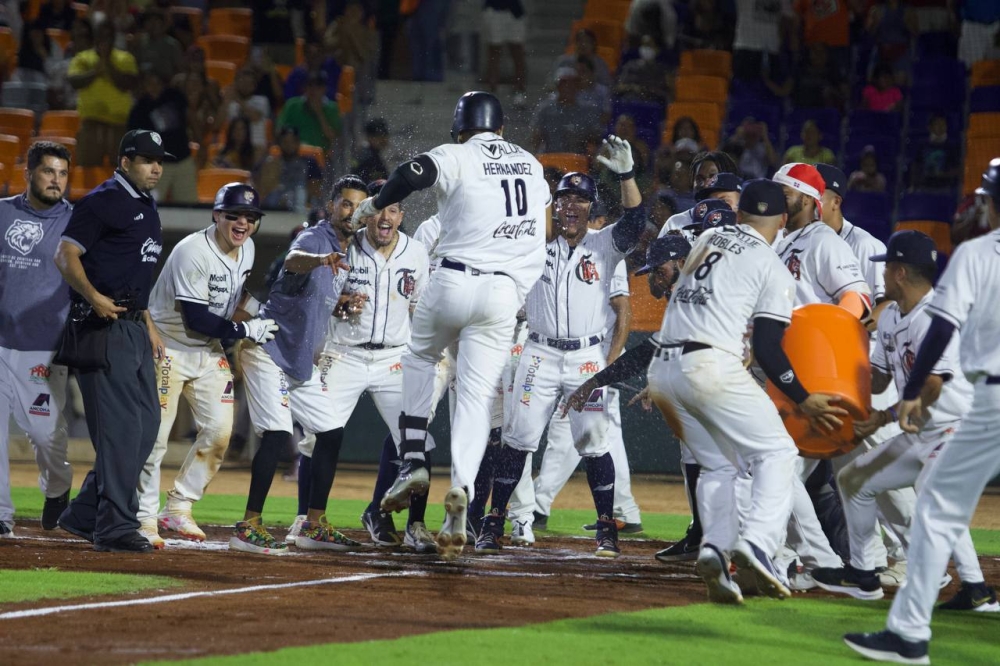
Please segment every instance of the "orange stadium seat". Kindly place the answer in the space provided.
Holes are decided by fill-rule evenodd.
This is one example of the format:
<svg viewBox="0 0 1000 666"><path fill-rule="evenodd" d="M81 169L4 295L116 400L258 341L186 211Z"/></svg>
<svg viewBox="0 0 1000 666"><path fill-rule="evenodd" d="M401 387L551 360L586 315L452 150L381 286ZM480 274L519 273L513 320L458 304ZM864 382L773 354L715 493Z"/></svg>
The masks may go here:
<svg viewBox="0 0 1000 666"><path fill-rule="evenodd" d="M88 189L92 189L96 187L113 176L114 171L114 167L108 166L96 166L94 167L85 167L84 174L84 184Z"/></svg>
<svg viewBox="0 0 1000 666"><path fill-rule="evenodd" d="M323 167L326 159L322 148L305 144L301 144L298 153L302 157L310 157L315 160L320 167ZM281 156L281 148L277 144L270 146L269 153L270 156L277 157ZM221 150L222 146L218 144L218 149Z"/></svg>
<svg viewBox="0 0 1000 666"><path fill-rule="evenodd" d="M645 276L629 276L631 310L632 312L631 331L652 332L659 331L667 303L665 300L659 300L654 298L649 291L648 280Z"/></svg>
<svg viewBox="0 0 1000 666"><path fill-rule="evenodd" d="M169 9L171 16L175 18L182 16L187 18L194 39L197 40L203 35L204 13L202 9L195 7L182 7L176 6Z"/></svg>
<svg viewBox="0 0 1000 666"><path fill-rule="evenodd" d="M945 222L926 220L909 220L897 222L896 231L909 230L913 230L921 232L931 237L934 241L938 250L946 254L950 255L953 249L951 238L951 226Z"/></svg>
<svg viewBox="0 0 1000 666"><path fill-rule="evenodd" d="M52 28L48 28L46 31L46 35L64 51L70 43L72 38L71 33L67 30Z"/></svg>
<svg viewBox="0 0 1000 666"><path fill-rule="evenodd" d="M585 173L589 172L589 161L587 156L573 153L544 153L536 156L539 162L546 168L552 167L560 170L564 173L575 171Z"/></svg>
<svg viewBox="0 0 1000 666"><path fill-rule="evenodd" d="M583 18L593 20L609 20L624 23L629 13L631 4L631 0L588 0L585 6L584 11Z"/></svg>
<svg viewBox="0 0 1000 666"><path fill-rule="evenodd" d="M991 160L1000 154L1000 137L979 137L967 142L963 185L963 194L972 194L980 184L982 175ZM1 156L0 161L4 161Z"/></svg>
<svg viewBox="0 0 1000 666"><path fill-rule="evenodd" d="M209 10L208 17L208 33L214 35L230 35L244 37L248 39L252 39L253 13L251 9L243 8L218 8Z"/></svg>
<svg viewBox="0 0 1000 666"><path fill-rule="evenodd" d="M251 183L251 172L237 169L205 168L198 172L198 203L213 203L217 192L223 185L232 182Z"/></svg>
<svg viewBox="0 0 1000 666"><path fill-rule="evenodd" d="M0 64L7 73L13 72L16 67L17 62L18 46L17 41L11 29L7 27L0 27L0 60Z"/></svg>
<svg viewBox="0 0 1000 666"><path fill-rule="evenodd" d="M42 2L39 0L28 0L26 8L24 10L24 18L29 22L31 22L38 18Z"/></svg>
<svg viewBox="0 0 1000 666"><path fill-rule="evenodd" d="M86 169L83 167L76 166L71 167L69 183L69 193L68 198L72 201L76 201L86 194L89 190L85 185L85 175Z"/></svg>
<svg viewBox="0 0 1000 666"><path fill-rule="evenodd" d="M1000 59L995 60L986 60L977 62L971 67L970 84L971 88L995 86L1000 86Z"/></svg>
<svg viewBox="0 0 1000 666"><path fill-rule="evenodd" d="M80 124L80 118L78 112L74 110L67 110L63 111L47 111L42 116L40 127L38 132L39 136L76 136L79 130Z"/></svg>
<svg viewBox="0 0 1000 666"><path fill-rule="evenodd" d="M236 64L230 62L213 60L206 60L205 63L206 74L208 78L216 82L222 88L231 85L235 79L237 68Z"/></svg>
<svg viewBox="0 0 1000 666"><path fill-rule="evenodd" d="M0 132L7 134L13 135L19 138L22 146L27 146L31 139L34 133L35 123L35 114L31 109L11 108L0 108Z"/></svg>
<svg viewBox="0 0 1000 666"><path fill-rule="evenodd" d="M673 126L679 117L689 116L695 120L703 132L707 129L718 131L722 126L723 113L722 104L710 102L674 102L668 106L666 127L672 133Z"/></svg>
<svg viewBox="0 0 1000 666"><path fill-rule="evenodd" d="M727 79L731 78L732 70L732 54L727 51L702 49L681 52L679 74L684 75L695 74L721 77Z"/></svg>
<svg viewBox="0 0 1000 666"><path fill-rule="evenodd" d="M245 37L228 35L210 35L200 37L197 43L204 49L206 60L211 60L229 62L239 66L247 60L250 52L250 39Z"/></svg>
<svg viewBox="0 0 1000 666"><path fill-rule="evenodd" d="M351 66L344 66L341 71L340 77L338 82L337 103L341 114L344 115L351 113L353 106L355 87L355 69Z"/></svg>
<svg viewBox="0 0 1000 666"><path fill-rule="evenodd" d="M679 102L709 102L725 104L728 97L729 79L716 76L696 75L678 75L675 81L675 99Z"/></svg>
<svg viewBox="0 0 1000 666"><path fill-rule="evenodd" d="M77 141L75 136L40 136L34 138L31 143L33 144L38 141L44 140L53 142L64 146L69 150L71 157L70 161L71 165L75 162Z"/></svg>
<svg viewBox="0 0 1000 666"><path fill-rule="evenodd" d="M70 7L75 11L78 18L86 18L89 12L90 7L87 3L77 2L71 2Z"/></svg>
<svg viewBox="0 0 1000 666"><path fill-rule="evenodd" d="M984 113L974 113L970 114L967 138L992 137L1000 136L1000 112L986 112Z"/></svg>
<svg viewBox="0 0 1000 666"><path fill-rule="evenodd" d="M572 52L573 48L572 40L574 35L580 30L586 28L594 33L598 46L607 47L620 50L624 39L624 24L620 21L597 19L582 19L573 22L570 32L570 40L566 52Z"/></svg>

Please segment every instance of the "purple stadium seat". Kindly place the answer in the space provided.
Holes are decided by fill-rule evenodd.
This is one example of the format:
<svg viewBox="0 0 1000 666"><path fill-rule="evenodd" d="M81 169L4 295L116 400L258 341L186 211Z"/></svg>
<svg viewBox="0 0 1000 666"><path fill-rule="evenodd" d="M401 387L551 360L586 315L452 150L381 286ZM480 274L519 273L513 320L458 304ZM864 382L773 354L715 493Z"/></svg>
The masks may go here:
<svg viewBox="0 0 1000 666"><path fill-rule="evenodd" d="M781 114L780 108L772 104L765 102L737 100L730 99L730 103L725 124L724 132L727 137L740 125L744 118L750 116L767 124L769 137L773 145L778 143Z"/></svg>
<svg viewBox="0 0 1000 666"><path fill-rule="evenodd" d="M860 226L884 242L887 240L892 231L890 201L889 196L883 193L875 193L848 191L845 196L842 207L844 217L853 223Z"/></svg>
<svg viewBox="0 0 1000 666"><path fill-rule="evenodd" d="M635 122L637 135L645 141L653 152L659 145L665 114L665 105L653 102L631 102L615 100L613 104L611 126L609 130L613 129L615 120L622 115L630 115Z"/></svg>
<svg viewBox="0 0 1000 666"><path fill-rule="evenodd" d="M913 64L912 78L914 85L910 92L911 107L921 109L961 109L964 105L966 89L966 68L963 62L950 58L924 58Z"/></svg>
<svg viewBox="0 0 1000 666"><path fill-rule="evenodd" d="M954 216L956 205L956 199L953 195L915 192L903 195L899 203L897 218L899 221L916 220L930 220L948 223L950 224Z"/></svg>
<svg viewBox="0 0 1000 666"><path fill-rule="evenodd" d="M970 113L993 112L1000 111L1000 86L989 86L976 88L972 90L970 100Z"/></svg>
<svg viewBox="0 0 1000 666"><path fill-rule="evenodd" d="M918 58L947 58L952 59L957 57L957 47L958 45L956 37L950 32L927 32L919 35L917 41L917 46L916 50Z"/></svg>
<svg viewBox="0 0 1000 666"><path fill-rule="evenodd" d="M964 114L960 111L950 111L946 112L931 108L924 109L911 109L909 116L909 123L907 134L910 141L927 137L927 125L930 118L934 113L942 113L945 117L948 129L949 139L959 140L964 124L963 118Z"/></svg>
<svg viewBox="0 0 1000 666"><path fill-rule="evenodd" d="M902 119L900 113L863 110L859 109L851 112L848 117L847 130L849 136L856 133L881 134L899 137L902 126Z"/></svg>
<svg viewBox="0 0 1000 666"><path fill-rule="evenodd" d="M788 146L798 145L802 127L806 121L811 119L815 121L823 135L822 144L837 152L840 146L840 133L841 117L838 109L828 108L816 108L814 109L794 109L787 116L785 120L786 142Z"/></svg>

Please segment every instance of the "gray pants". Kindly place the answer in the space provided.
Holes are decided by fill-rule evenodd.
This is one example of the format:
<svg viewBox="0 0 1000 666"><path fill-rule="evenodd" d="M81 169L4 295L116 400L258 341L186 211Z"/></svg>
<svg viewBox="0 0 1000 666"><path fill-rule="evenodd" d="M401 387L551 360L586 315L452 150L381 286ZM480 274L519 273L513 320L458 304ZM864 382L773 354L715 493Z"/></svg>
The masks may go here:
<svg viewBox="0 0 1000 666"><path fill-rule="evenodd" d="M136 515L138 508L137 487L141 470L153 447L160 423L160 410L157 399L151 343L144 323L118 320L110 326L107 343L108 370L79 373L78 379L85 407L87 425L96 453L94 468L86 475L79 493L60 519L82 532L93 532L95 543L107 543L137 530L139 525Z"/></svg>

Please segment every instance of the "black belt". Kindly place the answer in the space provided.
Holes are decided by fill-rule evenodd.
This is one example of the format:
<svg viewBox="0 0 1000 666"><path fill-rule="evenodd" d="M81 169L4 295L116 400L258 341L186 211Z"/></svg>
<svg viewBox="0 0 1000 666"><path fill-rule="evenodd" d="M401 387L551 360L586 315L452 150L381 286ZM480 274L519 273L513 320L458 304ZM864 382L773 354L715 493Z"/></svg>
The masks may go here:
<svg viewBox="0 0 1000 666"><path fill-rule="evenodd" d="M503 272L497 271L494 272L484 271L470 267L463 263L444 258L441 262L441 267L464 272L468 271L472 276L489 275L499 275L507 277L511 277L509 275Z"/></svg>
<svg viewBox="0 0 1000 666"><path fill-rule="evenodd" d="M681 353L682 355L711 348L711 345L699 342L689 341L684 341L686 342L666 345L661 345L661 347L670 349L675 348L681 348Z"/></svg>
<svg viewBox="0 0 1000 666"><path fill-rule="evenodd" d="M140 310L129 310L123 313L117 313L118 319L129 321L138 322L144 321L144 311Z"/></svg>
<svg viewBox="0 0 1000 666"><path fill-rule="evenodd" d="M382 344L368 343L362 343L364 344L356 345L356 347L361 349L373 351L396 348L402 345L396 346Z"/></svg>
<svg viewBox="0 0 1000 666"><path fill-rule="evenodd" d="M575 351L601 343L603 340L603 335L596 335L583 338L564 339L548 338L537 333L530 333L527 338L533 342L543 344L562 351Z"/></svg>
<svg viewBox="0 0 1000 666"><path fill-rule="evenodd" d="M1000 384L1000 376L987 376L985 383L989 385L995 385Z"/></svg>

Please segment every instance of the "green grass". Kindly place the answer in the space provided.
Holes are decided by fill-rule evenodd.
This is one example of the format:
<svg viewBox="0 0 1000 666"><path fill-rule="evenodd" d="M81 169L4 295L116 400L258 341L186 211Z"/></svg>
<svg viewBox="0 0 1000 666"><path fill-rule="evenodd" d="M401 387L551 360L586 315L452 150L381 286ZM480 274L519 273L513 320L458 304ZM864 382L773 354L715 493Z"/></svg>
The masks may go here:
<svg viewBox="0 0 1000 666"><path fill-rule="evenodd" d="M145 590L178 587L183 583L166 577L110 573L72 572L49 568L24 570L0 569L0 603L10 603L46 599L132 593Z"/></svg>
<svg viewBox="0 0 1000 666"><path fill-rule="evenodd" d="M476 655L507 655L516 661L535 664L609 665L614 664L686 664L707 665L788 664L855 665L863 662L841 642L842 633L882 629L889 602L864 603L848 600L798 598L785 602L752 598L743 609L705 604L608 615L512 628L434 633L392 640L281 649L276 652L250 654L186 662L209 665L252 664L278 666L282 664L325 663L334 658L337 664L410 664L420 654L438 664L467 664L476 661ZM995 664L998 618L983 614L935 615L931 656L935 665Z"/></svg>

